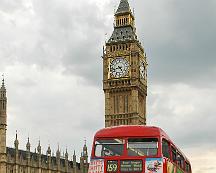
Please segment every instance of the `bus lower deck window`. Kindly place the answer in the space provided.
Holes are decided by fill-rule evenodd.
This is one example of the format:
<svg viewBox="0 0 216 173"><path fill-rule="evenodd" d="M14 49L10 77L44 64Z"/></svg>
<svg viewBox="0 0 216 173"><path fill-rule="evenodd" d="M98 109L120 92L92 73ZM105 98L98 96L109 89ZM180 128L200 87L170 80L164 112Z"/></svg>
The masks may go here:
<svg viewBox="0 0 216 173"><path fill-rule="evenodd" d="M158 152L158 139L156 138L129 138L128 141L128 146L127 148L128 156L156 156Z"/></svg>

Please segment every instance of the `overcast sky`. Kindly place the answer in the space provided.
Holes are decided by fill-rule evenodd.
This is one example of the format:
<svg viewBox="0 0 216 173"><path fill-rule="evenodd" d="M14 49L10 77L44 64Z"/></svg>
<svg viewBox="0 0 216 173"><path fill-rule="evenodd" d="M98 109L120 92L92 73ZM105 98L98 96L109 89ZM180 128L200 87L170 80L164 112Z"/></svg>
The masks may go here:
<svg viewBox="0 0 216 173"><path fill-rule="evenodd" d="M119 3L119 0L0 0L0 73L5 73L8 99L8 118L7 145L12 148L16 130L17 130L21 149L24 149L29 135L33 152L36 147L40 138L44 154L49 144L55 153L59 142L62 151L68 148L70 156L75 149L79 156L86 137L90 153L92 138L96 130L104 127L104 97L102 89L102 47L105 41L111 34L113 30L113 14ZM188 157L192 161L193 173L216 173L216 128L215 124L216 120L216 56L216 0L201 1L193 0L159 0L130 0L131 7L135 9L136 23L139 38L143 45L148 56L148 102L147 121L148 125L154 125L163 128Z"/></svg>

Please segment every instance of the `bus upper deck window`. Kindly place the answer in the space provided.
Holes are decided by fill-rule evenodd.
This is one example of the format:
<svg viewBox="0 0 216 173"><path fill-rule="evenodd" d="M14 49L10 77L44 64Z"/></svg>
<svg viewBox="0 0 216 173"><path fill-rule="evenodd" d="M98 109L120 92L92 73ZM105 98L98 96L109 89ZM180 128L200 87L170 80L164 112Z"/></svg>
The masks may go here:
<svg viewBox="0 0 216 173"><path fill-rule="evenodd" d="M169 142L167 140L163 139L162 142L162 152L164 157L170 158L169 144Z"/></svg>
<svg viewBox="0 0 216 173"><path fill-rule="evenodd" d="M123 155L123 153L124 143L122 139L100 139L95 142L95 156L98 157L102 157L115 156L119 156Z"/></svg>
<svg viewBox="0 0 216 173"><path fill-rule="evenodd" d="M176 150L173 146L171 147L172 153L172 161L175 162L176 162L177 158Z"/></svg>
<svg viewBox="0 0 216 173"><path fill-rule="evenodd" d="M186 165L185 168L186 172L189 173L191 172L190 165L187 161L185 164Z"/></svg>
<svg viewBox="0 0 216 173"><path fill-rule="evenodd" d="M129 157L130 156L156 156L158 152L158 139L156 138L129 138L128 141L127 149Z"/></svg>
<svg viewBox="0 0 216 173"><path fill-rule="evenodd" d="M184 163L185 161L183 156L179 153L177 153L177 159L176 157L177 161L177 165L183 169L184 169Z"/></svg>

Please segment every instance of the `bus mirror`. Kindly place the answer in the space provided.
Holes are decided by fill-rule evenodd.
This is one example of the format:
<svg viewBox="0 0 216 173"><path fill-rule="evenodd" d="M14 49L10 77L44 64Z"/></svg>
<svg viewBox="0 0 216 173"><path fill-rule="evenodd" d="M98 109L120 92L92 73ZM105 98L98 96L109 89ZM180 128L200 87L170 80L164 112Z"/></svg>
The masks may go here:
<svg viewBox="0 0 216 173"><path fill-rule="evenodd" d="M95 145L95 156L101 156L102 146L103 145Z"/></svg>

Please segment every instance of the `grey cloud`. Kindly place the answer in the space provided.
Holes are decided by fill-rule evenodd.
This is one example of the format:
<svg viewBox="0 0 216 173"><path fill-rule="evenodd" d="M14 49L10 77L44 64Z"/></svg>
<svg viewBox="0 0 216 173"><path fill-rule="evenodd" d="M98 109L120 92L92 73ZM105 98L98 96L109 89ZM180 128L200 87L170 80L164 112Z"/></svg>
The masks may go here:
<svg viewBox="0 0 216 173"><path fill-rule="evenodd" d="M13 12L16 10L21 8L22 10L24 6L23 5L23 0L1 0L0 3L0 11L3 11L8 13Z"/></svg>
<svg viewBox="0 0 216 173"><path fill-rule="evenodd" d="M114 1L108 3L103 16L97 5L89 2L83 1L75 4L71 1L39 1L33 0L32 5L33 15L31 10L27 9L24 14L20 14L27 23L23 26L17 25L15 28L7 24L2 32L10 31L3 35L12 35L4 40L4 45L0 51L1 57L8 57L6 61L9 64L14 61L22 61L29 64L37 64L45 68L54 68L59 64L65 67L65 74L75 74L83 77L93 84L99 85L101 78L100 71L102 70L101 59L103 41L105 33L111 34L113 18L110 18L113 8L113 3L117 5ZM144 44L146 51L149 56L148 60L149 64L149 78L150 82L162 83L183 82L199 86L204 84L210 86L215 84L207 82L216 75L215 68L216 63L214 56L216 53L214 47L216 40L214 32L216 25L214 21L216 15L214 3L213 1L200 2L190 1L186 5L184 1L165 1L159 2L147 0L143 1L131 2L131 6L135 8L139 38ZM15 23L23 21L15 18Z"/></svg>
<svg viewBox="0 0 216 173"><path fill-rule="evenodd" d="M101 59L100 57L102 53L102 44L101 40L104 36L104 27L105 29L104 19L99 17L95 9L99 8L94 4L86 3L82 3L80 8L76 8L71 5L67 8L61 5L57 6L51 2L46 2L46 5L37 5L38 1L37 1L35 9L39 16L41 16L41 20L43 28L40 29L40 34L44 40L48 41L47 45L51 45L51 48L58 51L57 55L54 55L53 59L58 59L58 62L62 64L66 69L66 73L71 73L85 77L88 80L95 82L100 78L98 71L101 71L100 63ZM47 11L47 7L49 7L49 11Z"/></svg>
<svg viewBox="0 0 216 173"><path fill-rule="evenodd" d="M151 1L146 1L137 1L135 5L137 14L137 24L140 35L145 35L141 38L143 43L144 41L146 50L149 56L149 76L154 82L159 83L185 82L195 86L197 84L202 85L208 83L208 79L206 76L213 78L216 74L212 72L216 65L216 59L214 58L216 53L215 49L216 39L215 33L216 25L215 19L216 17L216 7L214 1L197 1L193 0L189 2L183 1L165 1L161 2Z"/></svg>
<svg viewBox="0 0 216 173"><path fill-rule="evenodd" d="M20 148L25 148L25 136L30 134L32 146L36 148L39 136L43 144L43 150L45 150L48 143L52 144L52 149L56 149L56 144L60 142L62 148L67 146L69 151L73 151L74 149L79 152L84 141L84 137L88 137L88 146L90 147L93 134L97 129L103 126L103 100L101 95L99 89L92 86L83 86L82 79L75 77L63 76L60 72L55 70L51 72L41 68L40 71L35 70L34 66L23 65L21 72L14 67L8 72L10 80L7 81L8 97L8 117L9 121L8 128L8 141L9 147L13 142L15 129L17 129L19 133L20 144ZM26 86L25 82L30 76L36 85ZM25 71L29 71L24 78L19 78L19 80L15 80L16 76L25 72ZM88 98L95 98L94 102ZM15 70L18 74L14 75Z"/></svg>
<svg viewBox="0 0 216 173"><path fill-rule="evenodd" d="M149 93L148 108L148 122L151 124L155 124L165 129L170 136L175 140L177 144L183 147L187 147L192 146L197 147L201 146L207 148L212 147L216 147L216 142L215 135L216 131L214 123L216 121L215 114L216 114L215 105L210 103L213 103L215 99L215 89L203 89L186 86L180 85L171 85L167 84L162 86L156 86L150 90L153 91Z"/></svg>
<svg viewBox="0 0 216 173"><path fill-rule="evenodd" d="M98 78L101 79L101 77L97 71L101 71L101 66L102 60L101 60L103 40L105 33L106 24L105 23L107 19L98 14L99 8L96 4L84 1L79 3L74 4L72 1L55 1L57 2L49 1L32 1L32 7L24 12L17 13L23 18L19 18L15 15L13 16L16 26L15 27L6 23L2 30L1 34L2 38L6 34L3 45L0 51L1 58L5 65L2 64L3 67L8 64L20 61L30 65L35 63L43 68L55 68L60 65L64 66L65 70L65 74L75 74L83 77L88 80L92 84L98 84ZM7 59L2 59L3 57L7 57Z"/></svg>

